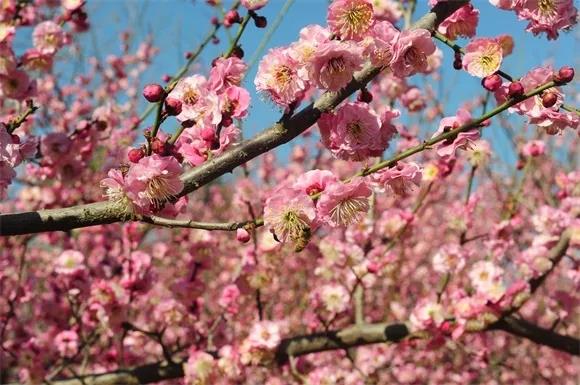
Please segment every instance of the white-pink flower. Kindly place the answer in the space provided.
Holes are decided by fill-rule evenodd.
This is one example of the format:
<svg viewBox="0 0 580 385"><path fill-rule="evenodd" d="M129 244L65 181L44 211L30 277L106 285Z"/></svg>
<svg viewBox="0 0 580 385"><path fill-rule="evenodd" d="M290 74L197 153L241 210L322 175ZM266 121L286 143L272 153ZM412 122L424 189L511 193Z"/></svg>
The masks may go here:
<svg viewBox="0 0 580 385"><path fill-rule="evenodd" d="M463 57L463 67L470 75L482 78L491 75L498 71L501 65L503 57L503 49L497 41L496 39L486 38L480 38L474 39L465 47L465 53Z"/></svg>
<svg viewBox="0 0 580 385"><path fill-rule="evenodd" d="M42 53L53 54L57 52L66 42L66 36L64 30L59 25L52 21L44 21L37 25L34 30L32 36L34 47Z"/></svg>

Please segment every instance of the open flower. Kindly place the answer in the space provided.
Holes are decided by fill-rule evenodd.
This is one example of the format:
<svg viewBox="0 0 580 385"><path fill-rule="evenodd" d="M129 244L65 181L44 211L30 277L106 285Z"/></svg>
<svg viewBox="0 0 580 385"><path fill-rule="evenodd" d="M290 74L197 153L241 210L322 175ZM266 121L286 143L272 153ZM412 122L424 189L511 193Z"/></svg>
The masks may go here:
<svg viewBox="0 0 580 385"><path fill-rule="evenodd" d="M329 5L327 20L331 31L343 40L362 40L374 21L373 5L367 0L336 0Z"/></svg>
<svg viewBox="0 0 580 385"><path fill-rule="evenodd" d="M298 189L281 186L266 200L264 210L264 224L274 235L281 242L291 241L295 244L297 251L301 251L309 241L311 236L311 228L316 216L314 205L311 198L303 191Z"/></svg>
<svg viewBox="0 0 580 385"><path fill-rule="evenodd" d="M44 21L36 26L32 36L34 47L42 53L53 54L57 52L66 42L66 36L64 30L59 25L52 21Z"/></svg>
<svg viewBox="0 0 580 385"><path fill-rule="evenodd" d="M359 221L369 209L369 198L372 193L364 178L356 178L348 183L337 182L327 186L317 204L318 213L321 220L333 227L344 227Z"/></svg>
<svg viewBox="0 0 580 385"><path fill-rule="evenodd" d="M183 183L179 177L182 170L181 166L174 157L164 156L154 155L142 158L137 164L133 164L129 170L126 177L127 194L136 206L146 213L151 212L151 209L158 210L167 200L177 196L183 188Z"/></svg>
<svg viewBox="0 0 580 385"><path fill-rule="evenodd" d="M453 41L459 37L465 37L470 38L476 35L475 34L479 19L479 11L470 4L466 4L466 5L458 9L450 16L445 19L438 27L438 31Z"/></svg>
<svg viewBox="0 0 580 385"><path fill-rule="evenodd" d="M386 66L390 64L393 56L393 47L399 36L400 32L388 21L381 21L374 24L370 31L369 37L365 41L366 46L365 48L364 55L370 57L371 63L375 66Z"/></svg>
<svg viewBox="0 0 580 385"><path fill-rule="evenodd" d="M480 137L480 131L477 129L472 129L458 134L454 137L442 141L437 147L437 154L442 157L453 157L457 149L466 149L471 147ZM456 129L470 122L471 120L471 115L466 109L459 109L456 116L446 117L441 120L438 129L433 136L434 137L438 136L443 133Z"/></svg>
<svg viewBox="0 0 580 385"><path fill-rule="evenodd" d="M301 100L308 87L308 84L304 77L299 73L299 63L293 58L289 49L285 48L276 48L270 50L266 56L261 60L254 83L258 91L267 95L272 101L280 106L287 107Z"/></svg>
<svg viewBox="0 0 580 385"><path fill-rule="evenodd" d="M355 71L359 70L363 64L362 49L353 43L345 42L341 42L333 40L320 45L308 65L308 75L311 82L317 87L322 90L337 91L349 83Z"/></svg>
<svg viewBox="0 0 580 385"><path fill-rule="evenodd" d="M239 86L247 69L247 64L242 60L234 56L227 58L220 57L214 62L210 72L208 83L208 88L219 94L231 86Z"/></svg>
<svg viewBox="0 0 580 385"><path fill-rule="evenodd" d="M339 108L335 114L324 113L318 122L323 144L338 158L346 160L361 161L373 156L380 156L387 147L390 140L397 131L390 121L399 114L397 110L386 110L381 119L364 103L346 103Z"/></svg>
<svg viewBox="0 0 580 385"><path fill-rule="evenodd" d="M436 51L436 47L432 40L429 31L424 29L417 29L413 30L406 30L402 32L394 46L394 53L391 66L394 74L400 77L407 77L419 72L427 72L429 65L427 57Z"/></svg>
<svg viewBox="0 0 580 385"><path fill-rule="evenodd" d="M180 79L172 91L168 94L168 98L176 99L182 101L182 110L180 114L175 117L181 122L189 120L198 121L202 113L203 108L200 102L208 93L206 78L200 75L194 75Z"/></svg>
<svg viewBox="0 0 580 385"><path fill-rule="evenodd" d="M463 58L463 67L470 75L482 78L491 75L499 70L503 57L503 49L497 41L496 39L484 38L479 38L471 41L465 48L465 54Z"/></svg>
<svg viewBox="0 0 580 385"><path fill-rule="evenodd" d="M388 188L398 195L406 195L416 187L420 185L422 177L422 168L414 162L405 163L400 161L396 166L382 170L380 172L372 174L372 180L382 186Z"/></svg>

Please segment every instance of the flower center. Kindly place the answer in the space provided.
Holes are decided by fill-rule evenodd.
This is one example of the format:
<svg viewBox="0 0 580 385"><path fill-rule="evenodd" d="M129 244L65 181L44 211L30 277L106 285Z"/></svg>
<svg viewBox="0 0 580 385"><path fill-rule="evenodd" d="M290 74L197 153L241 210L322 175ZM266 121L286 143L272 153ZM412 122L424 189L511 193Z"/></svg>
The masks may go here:
<svg viewBox="0 0 580 385"><path fill-rule="evenodd" d="M344 72L346 68L345 62L343 57L335 57L337 58L333 58L328 61L328 72L331 74Z"/></svg>
<svg viewBox="0 0 580 385"><path fill-rule="evenodd" d="M188 89L184 92L183 99L184 102L189 105L195 105L199 99L199 95L197 91L196 91L192 88L186 88Z"/></svg>
<svg viewBox="0 0 580 385"><path fill-rule="evenodd" d="M421 52L415 47L409 47L411 48L407 49L404 55L404 61L406 65L420 64L420 65L426 62L426 58L424 54Z"/></svg>
<svg viewBox="0 0 580 385"><path fill-rule="evenodd" d="M330 212L330 216L333 222L341 226L347 226L352 223L358 221L362 213L367 211L369 207L368 200L362 197L356 197L347 199L341 202L333 208Z"/></svg>
<svg viewBox="0 0 580 385"><path fill-rule="evenodd" d="M538 8L539 8L541 14L545 16L553 16L556 12L556 6L554 0L539 0L538 4Z"/></svg>
<svg viewBox="0 0 580 385"><path fill-rule="evenodd" d="M347 124L347 130L350 135L355 138L358 139L360 138L363 131L363 127L360 121L356 120L358 121L353 121Z"/></svg>
<svg viewBox="0 0 580 385"><path fill-rule="evenodd" d="M281 65L276 68L276 69L274 73L274 78L276 82L277 85L283 88L286 88L291 82L292 78L292 74L293 72L291 68L285 65Z"/></svg>
<svg viewBox="0 0 580 385"><path fill-rule="evenodd" d="M372 7L369 7L369 4L365 3L355 5L349 9L345 10L341 18L344 25L343 30L348 33L357 35L366 31L370 25L373 14Z"/></svg>

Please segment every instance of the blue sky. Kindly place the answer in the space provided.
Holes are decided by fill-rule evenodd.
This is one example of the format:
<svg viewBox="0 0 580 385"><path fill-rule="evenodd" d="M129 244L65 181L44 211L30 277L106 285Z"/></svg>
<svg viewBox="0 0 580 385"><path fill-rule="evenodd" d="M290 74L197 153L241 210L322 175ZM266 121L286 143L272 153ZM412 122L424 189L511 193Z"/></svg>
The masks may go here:
<svg viewBox="0 0 580 385"><path fill-rule="evenodd" d="M205 0L98 0L87 2L93 30L82 38L87 55L101 55L120 52L119 33L128 28L134 30L136 42L153 33L155 45L161 49L151 67L143 76L143 83L159 82L162 74L172 74L184 63L183 52L193 50L209 29L208 20L215 14L215 10L205 4ZM515 76L521 76L529 69L544 63L549 57L556 68L564 64L575 65L578 40L578 32L564 33L557 41L549 41L544 37L535 37L525 31L526 22L517 20L515 13L494 8L487 0L473 0L473 4L481 10L478 36L492 37L502 34L512 34L516 43L514 53L505 60L502 69ZM328 0L295 0L284 17L280 26L269 41L267 48L289 44L296 39L301 28L309 24L325 24ZM445 56L443 68L444 89L450 93L445 108L446 115L452 115L463 102L483 93L479 80L462 71L454 71L451 66L453 55L449 49L440 44ZM278 119L281 113L272 105L260 99L255 93L253 83L257 65L247 75L245 86L251 91L253 101L249 117L244 124L244 136L249 137ZM265 29L257 29L251 24L240 41L246 54L245 60L250 60L265 33ZM516 159L506 149L506 139L500 128L491 126L484 134L499 150L500 156L511 163ZM218 46L209 46L200 59L200 64L205 67L226 48L227 36L222 29L219 35L223 43ZM269 5L260 12L272 23L287 0L271 0ZM427 0L418 0L417 17L427 12ZM426 79L420 76L409 79L410 84L421 85ZM235 34L236 26L230 31ZM409 117L402 116L403 121ZM227 5L231 2L224 0Z"/></svg>

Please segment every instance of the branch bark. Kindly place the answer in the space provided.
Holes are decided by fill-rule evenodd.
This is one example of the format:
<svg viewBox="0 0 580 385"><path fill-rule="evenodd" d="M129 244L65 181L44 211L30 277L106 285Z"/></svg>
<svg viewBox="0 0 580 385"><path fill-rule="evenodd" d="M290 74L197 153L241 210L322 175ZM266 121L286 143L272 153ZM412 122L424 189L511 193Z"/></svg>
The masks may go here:
<svg viewBox="0 0 580 385"><path fill-rule="evenodd" d="M188 194L254 158L294 139L316 123L323 112L330 111L355 92L363 87L380 73L382 69L373 67L369 64L356 74L348 85L337 92L328 92L293 116L281 120L249 140L244 142L221 155L183 174L182 179L185 186L180 196ZM14 235L35 233L49 231L62 231L91 226L114 223L128 219L125 208L110 202L99 202L66 208L0 215L0 235ZM433 9L414 24L412 28L423 28L433 31L442 21L456 10L470 1L468 0L450 0L436 5Z"/></svg>

